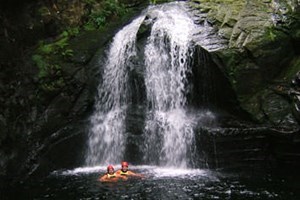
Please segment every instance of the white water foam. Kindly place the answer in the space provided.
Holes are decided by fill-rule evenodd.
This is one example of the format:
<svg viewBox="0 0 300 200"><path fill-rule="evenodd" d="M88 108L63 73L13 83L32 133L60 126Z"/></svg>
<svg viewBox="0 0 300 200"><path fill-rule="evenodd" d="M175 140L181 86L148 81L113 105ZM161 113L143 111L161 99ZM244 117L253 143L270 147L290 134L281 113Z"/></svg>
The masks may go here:
<svg viewBox="0 0 300 200"><path fill-rule="evenodd" d="M143 174L147 177L151 177L151 179L157 179L171 177L179 177L183 178L187 176L190 178L202 176L207 177L214 177L210 171L209 170L197 169L188 169L172 168L162 167L147 165L132 165L129 169ZM102 166L88 167L84 167L76 168L72 170L60 171L54 171L52 174L63 176L71 176L84 175L93 174L97 173L102 174L106 172L106 167L108 166L104 166L100 165ZM115 170L119 169L116 164L115 166Z"/></svg>
<svg viewBox="0 0 300 200"><path fill-rule="evenodd" d="M105 164L117 162L122 159L126 141L126 137L124 132L125 128L124 119L125 121L125 112L127 107L128 81L128 75L127 66L130 65L130 59L136 55L135 45L135 41L138 29L144 18L144 16L140 16L130 24L126 26L116 34L110 48L108 55L108 59L104 67L103 80L98 89L98 97L96 105L96 110L94 114L91 118L91 127L89 137L89 146L88 155L86 159L86 164L89 166L94 166L98 164Z"/></svg>
<svg viewBox="0 0 300 200"><path fill-rule="evenodd" d="M154 160L159 159L158 164L164 166L178 166L184 168L188 166L190 152L188 148L193 145L194 138L193 127L193 118L187 115L185 110L186 102L187 75L192 72L189 63L192 52L192 37L195 26L193 21L184 8L183 4L173 4L173 6L165 7L163 6L158 9L149 10L149 19L153 23L150 36L145 47L145 61L146 67L145 82L149 107L145 130L146 139L145 140L145 160Z"/></svg>

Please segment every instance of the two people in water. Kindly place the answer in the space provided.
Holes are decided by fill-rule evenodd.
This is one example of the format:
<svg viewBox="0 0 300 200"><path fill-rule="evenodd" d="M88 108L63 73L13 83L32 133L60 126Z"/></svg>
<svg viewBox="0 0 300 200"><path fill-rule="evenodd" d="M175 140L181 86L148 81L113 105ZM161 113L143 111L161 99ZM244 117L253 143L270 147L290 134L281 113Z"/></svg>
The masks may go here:
<svg viewBox="0 0 300 200"><path fill-rule="evenodd" d="M140 178L144 178L145 177L141 174L138 174L133 172L128 169L128 165L129 166L127 162L122 162L121 165L121 169L117 170L115 173L114 168L112 165L110 165L107 167L107 173L101 177L99 179L100 182L115 182L121 179L123 180L127 180L129 176L134 177Z"/></svg>

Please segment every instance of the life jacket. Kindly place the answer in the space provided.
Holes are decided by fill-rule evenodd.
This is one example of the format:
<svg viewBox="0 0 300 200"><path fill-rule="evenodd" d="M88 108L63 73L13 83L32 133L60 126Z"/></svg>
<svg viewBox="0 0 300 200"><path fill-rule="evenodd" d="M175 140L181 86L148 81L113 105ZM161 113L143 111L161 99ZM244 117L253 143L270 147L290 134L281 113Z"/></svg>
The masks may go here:
<svg viewBox="0 0 300 200"><path fill-rule="evenodd" d="M128 171L124 172L121 170L120 175L126 175L124 176L128 175Z"/></svg>
<svg viewBox="0 0 300 200"><path fill-rule="evenodd" d="M110 174L107 173L107 178L115 178L116 177L116 173Z"/></svg>

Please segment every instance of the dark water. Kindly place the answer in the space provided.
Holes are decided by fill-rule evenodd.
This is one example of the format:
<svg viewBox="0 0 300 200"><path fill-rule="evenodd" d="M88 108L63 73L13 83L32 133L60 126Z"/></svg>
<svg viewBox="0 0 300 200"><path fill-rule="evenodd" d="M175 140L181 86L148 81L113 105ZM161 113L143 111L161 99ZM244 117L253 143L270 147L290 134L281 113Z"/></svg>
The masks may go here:
<svg viewBox="0 0 300 200"><path fill-rule="evenodd" d="M100 174L104 173L104 167L90 168L84 168L67 171L56 172L43 180L25 183L15 187L11 190L1 191L4 195L5 199L98 199L172 199L218 199L269 200L273 199L292 200L300 199L300 195L299 188L300 182L281 177L273 177L269 175L237 174L228 174L206 170L181 170L160 168L151 166L138 166L130 168L137 172L142 173L148 176L144 179L131 179L123 182L111 183L101 183L96 180Z"/></svg>

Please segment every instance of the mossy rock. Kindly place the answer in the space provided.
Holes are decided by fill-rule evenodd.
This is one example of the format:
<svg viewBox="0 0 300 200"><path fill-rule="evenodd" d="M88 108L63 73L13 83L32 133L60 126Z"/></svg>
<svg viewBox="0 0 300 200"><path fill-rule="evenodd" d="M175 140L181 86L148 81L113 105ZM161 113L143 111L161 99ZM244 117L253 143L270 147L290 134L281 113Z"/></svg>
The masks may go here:
<svg viewBox="0 0 300 200"><path fill-rule="evenodd" d="M286 82L290 82L295 76L298 71L300 71L300 56L296 56L298 57L294 57L294 58L290 63L288 66L283 72L280 76L279 79L280 79Z"/></svg>
<svg viewBox="0 0 300 200"><path fill-rule="evenodd" d="M271 88L267 88L262 90L251 96L245 96L240 99L243 108L247 111L252 114L253 119L255 119L262 124L268 124L273 126L289 128L297 127L298 125L297 121L293 116L291 106L288 98L285 97L278 93L274 92Z"/></svg>

